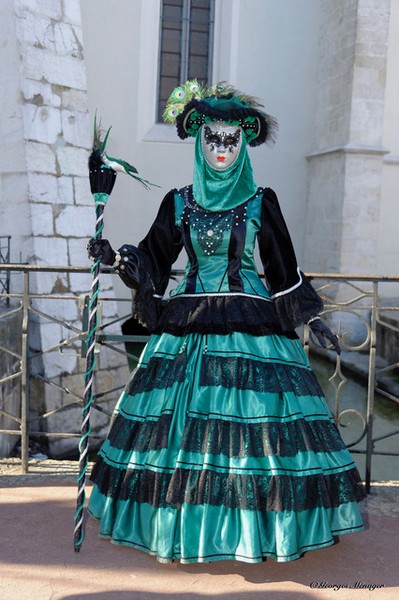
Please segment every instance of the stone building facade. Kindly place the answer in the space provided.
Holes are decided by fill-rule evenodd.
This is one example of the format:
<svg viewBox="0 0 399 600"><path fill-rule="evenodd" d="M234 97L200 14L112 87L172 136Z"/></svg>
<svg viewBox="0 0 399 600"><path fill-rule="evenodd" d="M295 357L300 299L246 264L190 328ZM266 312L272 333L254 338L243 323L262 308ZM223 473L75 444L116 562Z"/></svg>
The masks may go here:
<svg viewBox="0 0 399 600"><path fill-rule="evenodd" d="M390 151L384 147L384 126L389 26L390 22L390 0L347 0L335 2L324 2L320 32L320 46L313 151L308 157L309 163L306 236L307 242L305 260L308 269L323 272L358 273L379 273L380 210L382 201L384 158Z"/></svg>
<svg viewBox="0 0 399 600"><path fill-rule="evenodd" d="M276 188L292 235L300 264L304 271L395 274L399 250L397 190L399 186L399 133L397 64L399 60L399 3L392 0L216 0L215 17L214 81L225 80L260 98L281 124L276 147L254 149L251 156L257 182ZM130 160L144 177L161 185L162 190L143 191L119 175L112 197L112 207L107 213L105 234L116 247L125 242L135 243L144 235L157 210L161 196L171 188L186 185L192 178L192 141L179 142L172 128L155 122L160 0L118 0L118 10L111 10L107 0L1 0L0 5L0 36L3 41L0 64L0 80L5 91L0 97L0 235L12 235L12 261L43 265L88 266L85 246L94 229L94 208L88 185L87 166L93 117L96 109L107 127L112 124L111 154ZM46 352L34 365L38 373L80 394L85 363L77 353ZM88 293L91 275L43 273L32 279L32 291L51 294ZM65 328L50 319L40 318L33 324L31 334L32 351L50 348L66 336ZM79 328L82 315L76 302L47 299L34 303L38 310ZM37 410L48 412L68 401L61 389L43 383L37 386L33 403ZM97 378L112 384L126 380L127 370L113 354L102 351ZM48 419L46 426L55 430L76 428L81 414L75 407ZM110 298L129 294L116 278L103 277L103 287ZM104 317L111 319L123 313L122 305L112 301L104 305ZM75 442L51 441L54 456L70 449ZM94 426L104 432L106 418L95 416Z"/></svg>
<svg viewBox="0 0 399 600"><path fill-rule="evenodd" d="M4 42L0 64L0 77L4 91L1 96L0 127L2 141L0 167L0 234L12 235L11 262L50 266L88 266L86 251L87 240L93 235L95 223L94 205L88 182L87 161L91 144L92 123L88 110L86 79L79 0L4 0L0 5L0 35ZM31 379L31 415L48 413L70 403L75 398L63 392L60 386L82 395L85 361L79 355L79 343L70 351L46 351L71 335L68 326L80 328L82 315L77 302L73 300L56 300L49 298L32 300L32 307L50 317L30 313L29 341L31 354L40 353L31 363L32 373L47 379ZM46 272L30 276L30 292L57 296L87 294L91 283L91 274L59 273ZM126 367L121 367L121 361L105 350L101 357L96 375L98 387L112 387L129 373ZM33 420L32 428L60 432L79 431L80 408L75 407L56 413L41 424ZM77 448L77 440L50 439L50 453L56 456ZM108 417L94 413L92 419L94 432L108 426ZM112 301L103 305L103 319L116 317L116 304ZM11 278L12 291L21 291L21 277L14 273ZM112 297L112 284L106 276L101 287ZM9 386L2 388L8 408L11 391ZM112 396L109 408L113 406L116 399Z"/></svg>

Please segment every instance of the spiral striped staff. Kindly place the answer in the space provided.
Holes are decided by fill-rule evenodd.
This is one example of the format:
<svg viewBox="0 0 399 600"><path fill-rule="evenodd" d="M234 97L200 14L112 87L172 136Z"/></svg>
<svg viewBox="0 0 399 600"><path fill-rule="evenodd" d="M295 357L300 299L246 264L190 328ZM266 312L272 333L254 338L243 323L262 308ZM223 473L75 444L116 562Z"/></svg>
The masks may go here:
<svg viewBox="0 0 399 600"><path fill-rule="evenodd" d="M75 514L74 547L75 552L79 552L85 535L84 526L84 512L86 497L85 489L88 464L89 438L91 430L90 423L90 416L93 399L93 375L96 359L94 353L96 341L98 297L100 289L99 275L100 271L100 260L95 260L91 268L92 280L89 307L89 319L86 343L87 347L86 358L85 387L83 399L81 434L79 445L79 467L77 501L77 505ZM125 161L110 157L104 153L111 127L107 131L104 138L99 124L95 116L94 122L93 145L89 160L89 176L91 192L94 200L96 217L94 239L97 240L101 239L104 226L103 217L104 209L115 183L117 172L122 172L128 174L138 181L147 189L153 185L139 176L137 169Z"/></svg>

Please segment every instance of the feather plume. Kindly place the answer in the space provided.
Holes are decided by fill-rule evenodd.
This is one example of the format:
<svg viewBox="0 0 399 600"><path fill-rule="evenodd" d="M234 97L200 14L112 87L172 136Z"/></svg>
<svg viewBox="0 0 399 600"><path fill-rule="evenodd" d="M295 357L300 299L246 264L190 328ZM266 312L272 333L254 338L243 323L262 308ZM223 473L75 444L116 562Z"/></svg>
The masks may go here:
<svg viewBox="0 0 399 600"><path fill-rule="evenodd" d="M97 120L97 113L95 113L93 131L93 140L92 151L89 158L89 170L104 168L104 164L102 158L106 145L111 128L110 125L104 137L104 132L101 126L101 120Z"/></svg>
<svg viewBox="0 0 399 600"><path fill-rule="evenodd" d="M174 124L177 116L183 112L188 103L195 99L201 99L205 97L206 92L206 88L201 86L197 80L193 79L194 80L189 80L185 83L175 88L170 95L163 113L163 120L167 123Z"/></svg>
<svg viewBox="0 0 399 600"><path fill-rule="evenodd" d="M139 176L137 169L126 161L121 159L112 157L106 154L105 150L111 128L111 126L108 128L105 134L101 126L101 120L97 120L97 114L95 114L94 120L92 152L89 157L89 171L92 178L95 171L96 172L103 171L103 172L112 170L115 174L119 172L125 173L133 178L143 185L146 189L150 189L150 186L160 187Z"/></svg>
<svg viewBox="0 0 399 600"><path fill-rule="evenodd" d="M239 100L249 108L264 107L257 98L244 93L238 90L233 86L224 81L220 81L212 86L206 84L202 85L195 79L190 80L174 89L170 95L163 114L163 120L167 123L174 124L178 116L183 113L187 104L195 100L201 100L211 97L233 97Z"/></svg>

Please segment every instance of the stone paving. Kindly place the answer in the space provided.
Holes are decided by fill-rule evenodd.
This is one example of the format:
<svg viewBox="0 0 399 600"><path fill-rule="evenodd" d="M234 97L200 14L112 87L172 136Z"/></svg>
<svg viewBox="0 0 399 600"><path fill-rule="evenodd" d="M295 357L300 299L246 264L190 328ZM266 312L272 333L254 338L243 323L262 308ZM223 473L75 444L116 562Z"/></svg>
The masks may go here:
<svg viewBox="0 0 399 600"><path fill-rule="evenodd" d="M370 496L362 504L366 530L354 535L342 536L338 545L306 554L302 559L288 563L277 563L272 560L253 565L231 561L199 565L159 564L153 557L133 549L114 545L98 537L97 523L91 519L87 520L85 540L79 553L73 552L73 520L76 504L76 480L78 465L75 461L30 460L28 474L22 474L19 459L2 459L0 463L0 600L201 600L205 598L219 598L223 600L390 600L399 597L399 555L397 547L399 532L399 481L373 483Z"/></svg>

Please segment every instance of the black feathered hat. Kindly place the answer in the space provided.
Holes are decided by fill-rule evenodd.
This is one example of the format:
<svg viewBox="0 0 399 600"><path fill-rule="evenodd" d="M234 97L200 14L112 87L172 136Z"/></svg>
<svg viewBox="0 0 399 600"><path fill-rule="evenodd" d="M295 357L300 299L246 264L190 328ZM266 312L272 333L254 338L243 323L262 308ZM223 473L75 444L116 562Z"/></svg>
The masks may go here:
<svg viewBox="0 0 399 600"><path fill-rule="evenodd" d="M223 82L211 87L206 86L202 87L196 80L192 80L174 89L168 100L163 116L164 122L176 124L178 136L182 139L189 137L195 137L203 124L215 121L222 121L232 125L241 127L250 146L257 146L268 141L274 141L278 126L275 118L267 114L260 109L261 105L255 98L245 95L229 85Z"/></svg>

